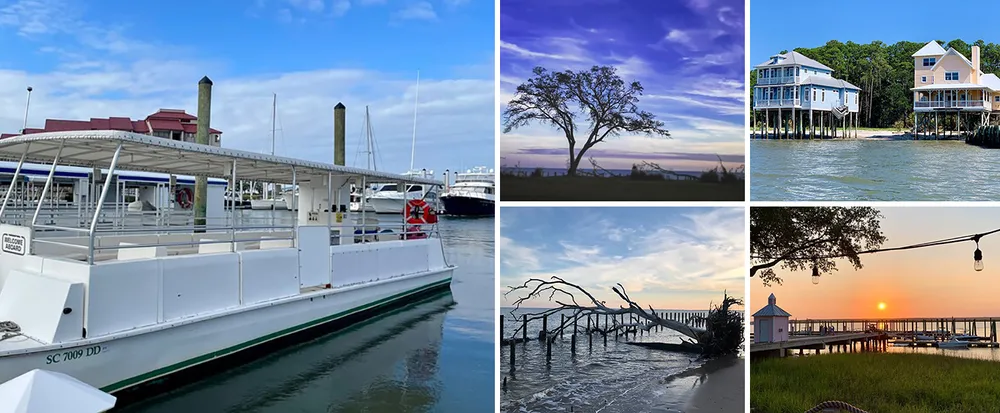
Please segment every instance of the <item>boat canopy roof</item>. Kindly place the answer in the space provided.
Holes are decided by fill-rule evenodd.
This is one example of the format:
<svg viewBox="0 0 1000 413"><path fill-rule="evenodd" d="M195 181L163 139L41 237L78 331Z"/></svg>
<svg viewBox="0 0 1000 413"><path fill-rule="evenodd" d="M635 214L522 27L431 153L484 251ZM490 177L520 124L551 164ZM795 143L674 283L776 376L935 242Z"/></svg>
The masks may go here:
<svg viewBox="0 0 1000 413"><path fill-rule="evenodd" d="M293 183L293 167L296 182L323 182L330 172L339 177L348 176L359 178L364 177L384 182L404 182L443 185L438 181L422 177L402 175L244 151L172 140L129 132L108 130L92 131L49 132L17 136L0 140L0 159L18 161L27 149L24 161L51 165L62 143L62 149L58 164L69 166L100 168L109 166L120 143L122 148L116 169L123 170L210 177L230 179L235 161L237 179L287 184Z"/></svg>

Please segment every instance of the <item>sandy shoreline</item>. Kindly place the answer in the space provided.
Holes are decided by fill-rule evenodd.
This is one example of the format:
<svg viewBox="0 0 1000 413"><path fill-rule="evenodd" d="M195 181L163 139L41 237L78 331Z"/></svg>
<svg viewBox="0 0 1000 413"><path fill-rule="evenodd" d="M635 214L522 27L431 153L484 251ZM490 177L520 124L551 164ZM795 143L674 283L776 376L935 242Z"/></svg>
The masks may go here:
<svg viewBox="0 0 1000 413"><path fill-rule="evenodd" d="M745 358L728 358L726 359L714 360L701 367L705 372L706 376L704 380L697 388L685 408L685 412L744 412L746 391L745 384Z"/></svg>

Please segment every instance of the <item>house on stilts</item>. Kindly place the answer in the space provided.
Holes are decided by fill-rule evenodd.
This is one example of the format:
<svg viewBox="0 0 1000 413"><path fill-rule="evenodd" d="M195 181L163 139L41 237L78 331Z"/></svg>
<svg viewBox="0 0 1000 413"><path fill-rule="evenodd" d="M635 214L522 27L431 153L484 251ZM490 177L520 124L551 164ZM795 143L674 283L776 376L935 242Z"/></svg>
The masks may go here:
<svg viewBox="0 0 1000 413"><path fill-rule="evenodd" d="M860 88L850 83L833 77L833 69L795 51L790 52L771 56L769 60L754 67L757 74L757 81L753 95L757 137L764 138L828 138L857 136Z"/></svg>
<svg viewBox="0 0 1000 413"><path fill-rule="evenodd" d="M1000 79L995 74L983 72L980 68L980 46L971 46L972 60L968 59L954 48L945 49L935 41L931 41L913 54L914 66L913 108L914 112L914 136L919 138L922 131L925 137L937 138L941 136L941 132L956 130L959 136L963 130L972 131L976 126L989 124L993 113L1000 115Z"/></svg>

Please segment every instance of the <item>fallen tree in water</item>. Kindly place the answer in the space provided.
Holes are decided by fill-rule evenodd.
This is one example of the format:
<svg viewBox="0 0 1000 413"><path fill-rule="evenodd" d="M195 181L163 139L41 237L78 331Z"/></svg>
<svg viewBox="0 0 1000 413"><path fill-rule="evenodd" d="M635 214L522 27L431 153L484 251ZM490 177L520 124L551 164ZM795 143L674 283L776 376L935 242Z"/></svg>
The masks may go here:
<svg viewBox="0 0 1000 413"><path fill-rule="evenodd" d="M655 327L663 327L677 332L684 336L680 345L661 347L667 350L690 352L697 352L707 357L738 353L743 346L744 318L742 311L732 311L731 307L742 305L742 300L729 296L724 291L722 303L711 306L707 316L696 316L691 319L692 324L704 324L704 328L693 327L689 324L661 317L651 306L647 310L631 299L623 286L619 283L611 290L628 305L611 308L580 286L554 276L549 280L532 278L517 286L511 286L505 296L516 292L525 294L513 302L512 314L527 300L545 295L559 307L523 314L527 322L544 319L551 315L567 312L571 314L554 328L540 333L540 338L555 337L567 328L572 328L580 320L595 315L608 315L615 321L604 327L593 326L584 332L604 334L641 330L648 331ZM621 322L615 317L624 315L634 316L635 322ZM513 336L517 336L527 323L523 323L514 331Z"/></svg>

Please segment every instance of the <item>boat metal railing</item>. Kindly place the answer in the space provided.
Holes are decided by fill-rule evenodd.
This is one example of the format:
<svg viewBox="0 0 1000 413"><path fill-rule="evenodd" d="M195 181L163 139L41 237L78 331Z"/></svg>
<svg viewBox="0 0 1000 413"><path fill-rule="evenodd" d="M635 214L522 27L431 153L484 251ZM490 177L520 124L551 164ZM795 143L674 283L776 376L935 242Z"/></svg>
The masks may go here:
<svg viewBox="0 0 1000 413"><path fill-rule="evenodd" d="M202 245L229 244L228 248L213 250L211 252L235 252L250 248L256 243L258 248L261 242L273 242L288 241L284 247L292 248L297 247L297 225L238 225L173 226L121 227L105 226L94 229L54 225L36 224L36 229L62 232L66 236L32 237L32 251L36 250L36 244L56 246L64 252L51 254L57 256L68 256L66 250L77 250L85 254L82 258L90 264L100 261L104 252L128 249L164 247L174 251L174 255L185 255L199 253ZM351 244L432 238L441 238L436 224L405 224L398 222L369 222L328 225L331 246L343 245L343 239L349 239ZM159 236L172 235L191 235L190 241L186 238L166 241ZM114 239L114 245L104 245L103 240ZM183 251L178 249L197 249L197 251ZM143 236L156 236L155 241Z"/></svg>

